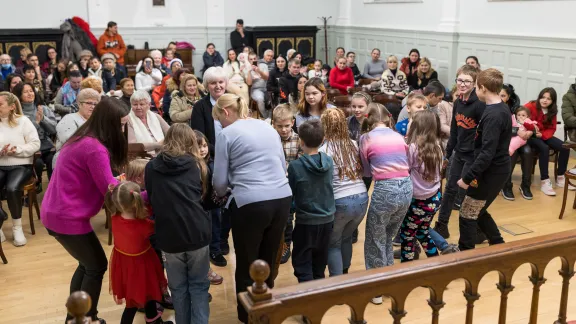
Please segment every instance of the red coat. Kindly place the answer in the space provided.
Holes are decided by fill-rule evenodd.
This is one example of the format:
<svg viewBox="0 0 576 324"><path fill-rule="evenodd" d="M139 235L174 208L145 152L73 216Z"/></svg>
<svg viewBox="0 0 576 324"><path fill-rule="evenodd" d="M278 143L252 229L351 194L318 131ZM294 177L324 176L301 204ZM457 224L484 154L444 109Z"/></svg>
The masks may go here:
<svg viewBox="0 0 576 324"><path fill-rule="evenodd" d="M334 68L330 70L329 81L331 87L339 90L342 95L347 95L347 87L354 87L354 78L352 70L348 67L345 67L345 69L341 70L338 68Z"/></svg>
<svg viewBox="0 0 576 324"><path fill-rule="evenodd" d="M531 114L530 119L537 122L537 126L539 130L542 135L541 140L545 140L549 139L553 137L556 130L557 124L557 117L555 116L552 118L551 123L545 123L546 116L542 111L538 111L536 106L536 102L532 101L523 105L529 109Z"/></svg>

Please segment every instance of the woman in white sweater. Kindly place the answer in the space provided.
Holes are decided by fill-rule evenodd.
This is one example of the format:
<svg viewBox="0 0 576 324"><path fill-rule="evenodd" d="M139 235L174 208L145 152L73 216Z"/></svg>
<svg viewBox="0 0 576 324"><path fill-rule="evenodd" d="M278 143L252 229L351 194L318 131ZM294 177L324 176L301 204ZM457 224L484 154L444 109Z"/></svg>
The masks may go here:
<svg viewBox="0 0 576 324"><path fill-rule="evenodd" d="M152 58L148 57L145 58L141 68L137 74L135 78L135 86L136 90L142 90L150 92L157 86L161 84L162 80L162 75L161 71L154 67Z"/></svg>
<svg viewBox="0 0 576 324"><path fill-rule="evenodd" d="M32 177L33 173L32 165L34 153L40 150L40 142L37 130L30 119L23 115L21 104L18 99L14 94L7 92L0 92L0 135L0 190L6 189L6 198L13 222L13 244L16 246L22 246L26 244L26 239L23 232L21 219L22 209L22 186ZM4 217L7 215L0 204L0 217ZM6 239L0 228L0 241L5 241Z"/></svg>

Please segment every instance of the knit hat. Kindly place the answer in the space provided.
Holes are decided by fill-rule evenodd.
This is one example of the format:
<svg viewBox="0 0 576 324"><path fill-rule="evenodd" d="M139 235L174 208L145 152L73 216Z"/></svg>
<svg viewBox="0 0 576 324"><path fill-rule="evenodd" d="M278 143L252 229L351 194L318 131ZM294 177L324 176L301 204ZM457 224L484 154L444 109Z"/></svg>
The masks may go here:
<svg viewBox="0 0 576 324"><path fill-rule="evenodd" d="M108 59L109 59L113 60L114 64L116 61L116 57L111 53L107 53L103 55L102 54L101 61L102 62L103 62Z"/></svg>
<svg viewBox="0 0 576 324"><path fill-rule="evenodd" d="M182 67L183 67L183 63L181 59L175 58L171 60L169 64L170 68L172 68L172 64L178 62L179 62Z"/></svg>
<svg viewBox="0 0 576 324"><path fill-rule="evenodd" d="M82 50L80 53L80 57L89 56L87 57L92 57L93 55L93 53L89 50Z"/></svg>

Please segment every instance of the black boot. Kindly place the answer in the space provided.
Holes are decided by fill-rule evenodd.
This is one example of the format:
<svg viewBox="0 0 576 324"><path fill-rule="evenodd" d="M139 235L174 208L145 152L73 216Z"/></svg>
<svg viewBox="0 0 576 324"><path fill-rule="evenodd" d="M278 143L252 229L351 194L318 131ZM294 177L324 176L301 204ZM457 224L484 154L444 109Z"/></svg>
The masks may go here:
<svg viewBox="0 0 576 324"><path fill-rule="evenodd" d="M510 184L506 184L501 191L501 193L504 199L511 201L514 201L515 199L512 188L513 188L511 182Z"/></svg>
<svg viewBox="0 0 576 324"><path fill-rule="evenodd" d="M533 196L530 189L530 185L528 185L524 183L522 183L519 189L521 194L524 199L531 200L533 199Z"/></svg>
<svg viewBox="0 0 576 324"><path fill-rule="evenodd" d="M437 233L443 237L443 238L448 239L450 236L449 230L447 224L446 224L436 221L436 223L434 229Z"/></svg>
<svg viewBox="0 0 576 324"><path fill-rule="evenodd" d="M477 231L476 240L475 244L481 244L488 240L487 239L486 235L484 234L480 228L481 227L477 227Z"/></svg>

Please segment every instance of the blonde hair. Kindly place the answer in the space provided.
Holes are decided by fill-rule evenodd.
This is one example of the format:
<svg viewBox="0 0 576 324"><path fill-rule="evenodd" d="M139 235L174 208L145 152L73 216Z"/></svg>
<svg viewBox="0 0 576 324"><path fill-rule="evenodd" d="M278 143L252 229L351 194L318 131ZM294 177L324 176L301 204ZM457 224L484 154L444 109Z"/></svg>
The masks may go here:
<svg viewBox="0 0 576 324"><path fill-rule="evenodd" d="M374 129L377 125L381 123L394 130L395 122L391 114L384 105L377 103L373 102L368 105L367 110L367 117L363 121L361 129L363 134L369 132Z"/></svg>
<svg viewBox="0 0 576 324"><path fill-rule="evenodd" d="M123 181L114 188L111 192L107 192L105 199L105 205L112 214L121 213L132 213L136 219L145 219L149 216L145 206L145 203L141 195L141 189L139 185L133 182L127 181Z"/></svg>
<svg viewBox="0 0 576 324"><path fill-rule="evenodd" d="M423 95L421 93L413 92L409 94L407 98L407 103L405 104L409 107L412 106L413 103L417 101L422 101L425 103L427 103L427 98Z"/></svg>
<svg viewBox="0 0 576 324"><path fill-rule="evenodd" d="M426 78L430 78L432 74L435 70L432 68L432 64L430 60L426 57L422 57L420 60L417 71L417 75L419 79L419 80L424 78L424 75ZM427 73L422 73L420 69L423 63L427 63L429 65L429 69Z"/></svg>
<svg viewBox="0 0 576 324"><path fill-rule="evenodd" d="M135 181L139 178L143 178L144 174L145 168L149 161L148 159L144 159L141 158L130 161L125 171L126 179L129 181Z"/></svg>
<svg viewBox="0 0 576 324"><path fill-rule="evenodd" d="M398 60L397 56L393 55L391 55L387 57L387 61L385 62L389 63L390 59L394 58L393 59L397 62L398 62Z"/></svg>
<svg viewBox="0 0 576 324"><path fill-rule="evenodd" d="M362 166L358 149L350 137L345 115L343 111L339 109L327 109L321 116L321 121L324 131L324 137L327 148L331 151L334 164L338 169L338 176L341 181L347 178L351 180L362 179Z"/></svg>
<svg viewBox="0 0 576 324"><path fill-rule="evenodd" d="M294 118L294 114L290 105L286 104L281 104L274 108L272 116L272 122L289 120L292 121Z"/></svg>
<svg viewBox="0 0 576 324"><path fill-rule="evenodd" d="M372 99L370 95L369 96L366 92L360 91L356 92L352 95L352 100L356 99L360 99L365 101L366 105L370 105L368 104L372 103Z"/></svg>
<svg viewBox="0 0 576 324"><path fill-rule="evenodd" d="M247 103L240 96L233 94L223 94L217 101L212 111L212 115L215 120L219 120L219 119L224 113L224 109L229 109L235 111L240 119L246 119L249 115L249 109Z"/></svg>
<svg viewBox="0 0 576 324"><path fill-rule="evenodd" d="M103 92L102 80L100 78L92 76L89 76L81 81L81 89L83 89L90 88L95 90L99 93Z"/></svg>
<svg viewBox="0 0 576 324"><path fill-rule="evenodd" d="M196 83L197 88L196 90L196 94L194 94L194 98L199 99L201 98L201 92L204 92L204 88L195 75L191 74L186 74L180 82L180 91L186 96L187 96L187 92L185 90L187 81L194 80Z"/></svg>
<svg viewBox="0 0 576 324"><path fill-rule="evenodd" d="M10 113L8 117L8 123L10 127L14 127L18 126L17 119L23 116L23 114L21 104L17 96L12 93L5 91L1 92L0 91L0 96L4 97L6 99L7 103L9 106L14 105L15 109L10 111Z"/></svg>

